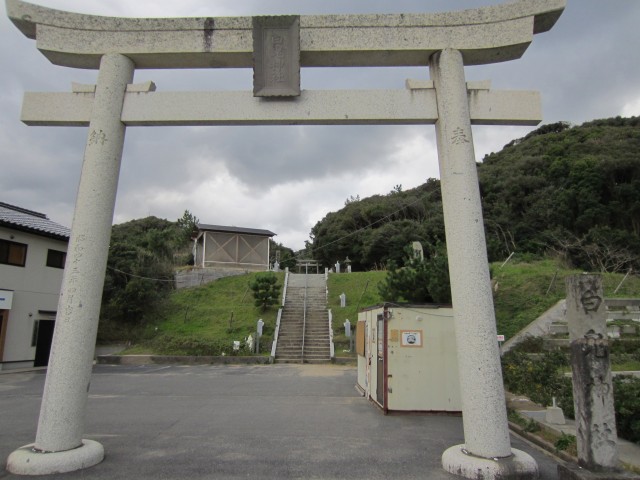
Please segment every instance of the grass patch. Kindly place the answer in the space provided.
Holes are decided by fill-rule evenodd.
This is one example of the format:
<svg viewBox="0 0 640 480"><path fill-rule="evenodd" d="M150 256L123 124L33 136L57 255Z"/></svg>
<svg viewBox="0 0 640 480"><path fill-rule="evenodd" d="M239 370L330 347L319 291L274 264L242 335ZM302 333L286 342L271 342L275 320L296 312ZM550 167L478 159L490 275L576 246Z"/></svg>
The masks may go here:
<svg viewBox="0 0 640 480"><path fill-rule="evenodd" d="M563 451L570 455L577 457L577 450L576 437L572 435L567 434L550 429L540 424L533 419L523 417L520 413L514 410L508 409L508 420L518 425L526 432L541 438L555 447L556 451Z"/></svg>
<svg viewBox="0 0 640 480"><path fill-rule="evenodd" d="M508 339L525 327L566 296L565 283L565 277L582 272L566 268L554 260L548 259L534 262L511 262L502 267L500 263L492 264L491 268L494 287L494 301L498 334L503 334ZM603 278L603 289L606 298L616 298L637 297L640 287L640 278L633 276L628 276L616 294L613 293L623 279L624 274L604 273Z"/></svg>
<svg viewBox="0 0 640 480"><path fill-rule="evenodd" d="M141 338L146 340L129 353L163 353L171 343L173 351L212 351L231 344L235 340L242 340L254 332L259 317L265 322L261 344L263 352L268 349L273 338L278 307L274 306L265 312L254 306L249 283L258 275L254 273L221 279L203 286L175 291L170 294L160 315L143 328L136 327L130 332L118 332L115 326L101 324L101 328L114 328L113 338ZM491 265L494 287L494 301L498 333L509 338L533 321L565 296L565 277L581 272L564 268L553 259L533 262L511 262L500 268L501 264ZM344 334L344 321L349 319L355 331L359 309L383 303L378 291L378 285L385 280L386 271L329 274L328 285L328 308L332 309L335 349L336 355L356 355L342 352L349 349L349 340ZM629 275L614 297L635 297L640 289L640 278ZM603 274L605 296L611 297L623 278L623 274ZM639 363L635 360L621 366L626 369L637 368ZM346 308L340 307L340 293L346 294ZM284 283L284 273L278 273L279 286Z"/></svg>
<svg viewBox="0 0 640 480"><path fill-rule="evenodd" d="M127 353L184 354L204 354L217 355L232 349L233 341L242 341L250 335L255 335L257 319L262 318L265 323L261 343L263 352L270 347L275 329L278 305L263 311L254 305L254 299L248 284L254 280L257 272L243 275L223 278L199 287L178 290L172 293L167 300L163 316L147 326L146 340L136 347L127 350ZM284 283L284 273L277 274L279 286Z"/></svg>
<svg viewBox="0 0 640 480"><path fill-rule="evenodd" d="M384 281L386 275L386 271L372 271L370 272L356 272L348 274L330 274L328 280L328 297L327 308L332 309L332 321L334 333L334 340L336 356L355 356L354 351L349 354L342 351L349 349L349 340L344 333L344 322L348 319L352 326L352 332L354 336L358 317L358 309L382 303L383 301L378 292L378 284ZM342 308L340 304L340 296L343 292L346 296L346 307Z"/></svg>
<svg viewBox="0 0 640 480"><path fill-rule="evenodd" d="M625 361L620 363L616 362L615 357L611 356L611 372L640 371L640 361L631 360L629 361ZM571 373L571 366L565 366L560 369L560 372L564 374Z"/></svg>

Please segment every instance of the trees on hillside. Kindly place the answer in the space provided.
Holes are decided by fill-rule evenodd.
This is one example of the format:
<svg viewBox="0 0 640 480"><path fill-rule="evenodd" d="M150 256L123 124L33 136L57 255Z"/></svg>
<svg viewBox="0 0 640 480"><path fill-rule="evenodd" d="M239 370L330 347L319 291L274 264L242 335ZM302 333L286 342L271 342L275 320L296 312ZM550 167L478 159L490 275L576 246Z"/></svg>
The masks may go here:
<svg viewBox="0 0 640 480"><path fill-rule="evenodd" d="M492 258L506 257L510 250L540 254L552 251L561 255L576 267L598 271L620 271L631 266L640 267L640 124L637 118L628 119L614 119L591 122L578 127L568 128L563 124L542 127L518 142L509 144L501 152L488 155L478 169L487 228L488 249ZM511 248L504 242L505 232L512 241Z"/></svg>
<svg viewBox="0 0 640 480"><path fill-rule="evenodd" d="M377 195L364 199L348 202L342 210L330 213L311 229L311 250L313 257L328 266L349 257L355 270L364 270L383 267L390 261L400 264L404 262L404 247L414 241L421 241L424 245L444 241L444 229L439 180L429 179L423 186L407 191L397 188L387 195Z"/></svg>
<svg viewBox="0 0 640 480"><path fill-rule="evenodd" d="M388 266L388 273L384 282L379 284L379 294L386 301L398 302L433 303L451 304L451 295L446 248L441 243L430 247L423 258L418 255L408 246L404 251L405 255L404 264L401 268L392 261Z"/></svg>
<svg viewBox="0 0 640 480"><path fill-rule="evenodd" d="M491 261L503 260L512 252L544 255L550 252L562 256L575 267L595 271L620 271L631 267L640 268L640 117L595 120L572 128L565 121L543 126L524 137L511 142L500 152L487 155L478 167L488 253ZM313 227L311 234L313 256L328 266L349 257L355 269L370 269L395 263L402 264L404 246L415 240L431 246L445 240L439 180L429 179L423 186L410 190L395 189L389 194L362 199L352 197L340 211L330 213Z"/></svg>
<svg viewBox="0 0 640 480"><path fill-rule="evenodd" d="M159 314L163 300L173 288L175 267L188 261L190 250L189 238L193 223L198 220L186 210L184 216L177 222L151 217L136 220L113 226L102 299L101 320L103 324L107 323L132 326L142 324L145 319Z"/></svg>

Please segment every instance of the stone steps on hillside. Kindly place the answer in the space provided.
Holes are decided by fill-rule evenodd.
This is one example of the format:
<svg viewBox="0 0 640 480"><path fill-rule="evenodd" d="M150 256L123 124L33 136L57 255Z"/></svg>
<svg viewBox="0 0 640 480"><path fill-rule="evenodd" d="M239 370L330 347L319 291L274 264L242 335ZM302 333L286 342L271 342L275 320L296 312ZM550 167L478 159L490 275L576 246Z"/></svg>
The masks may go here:
<svg viewBox="0 0 640 480"><path fill-rule="evenodd" d="M329 321L326 303L326 281L324 275L300 275L290 274L283 308L280 319L280 326L276 350L275 361L282 363L326 363L330 361L330 340ZM304 359L303 356L303 335L304 337ZM306 284L306 303L305 300L305 282ZM306 320L305 317L305 304L306 306Z"/></svg>

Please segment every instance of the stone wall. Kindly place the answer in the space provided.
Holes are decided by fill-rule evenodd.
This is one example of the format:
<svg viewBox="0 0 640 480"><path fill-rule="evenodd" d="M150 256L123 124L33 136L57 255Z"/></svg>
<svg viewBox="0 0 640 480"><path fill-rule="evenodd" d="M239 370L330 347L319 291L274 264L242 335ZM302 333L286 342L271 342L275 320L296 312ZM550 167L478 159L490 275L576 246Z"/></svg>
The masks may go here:
<svg viewBox="0 0 640 480"><path fill-rule="evenodd" d="M180 270L175 273L175 284L177 289L199 286L212 282L218 279L230 276L242 275L248 273L246 270L234 269L212 268L193 268L186 270Z"/></svg>

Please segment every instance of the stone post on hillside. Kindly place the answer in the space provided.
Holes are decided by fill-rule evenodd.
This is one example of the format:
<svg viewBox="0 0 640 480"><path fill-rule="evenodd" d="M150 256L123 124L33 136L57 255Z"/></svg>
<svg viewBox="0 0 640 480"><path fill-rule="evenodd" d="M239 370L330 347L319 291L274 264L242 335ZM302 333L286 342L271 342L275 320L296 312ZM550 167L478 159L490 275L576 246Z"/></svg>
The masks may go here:
<svg viewBox="0 0 640 480"><path fill-rule="evenodd" d="M601 275L581 274L567 277L566 282L566 303L570 340L573 391L575 412L578 462L582 469L559 465L558 470L560 479L603 478L629 478L618 471L618 455L612 379L610 367L610 352L606 328L606 312Z"/></svg>

